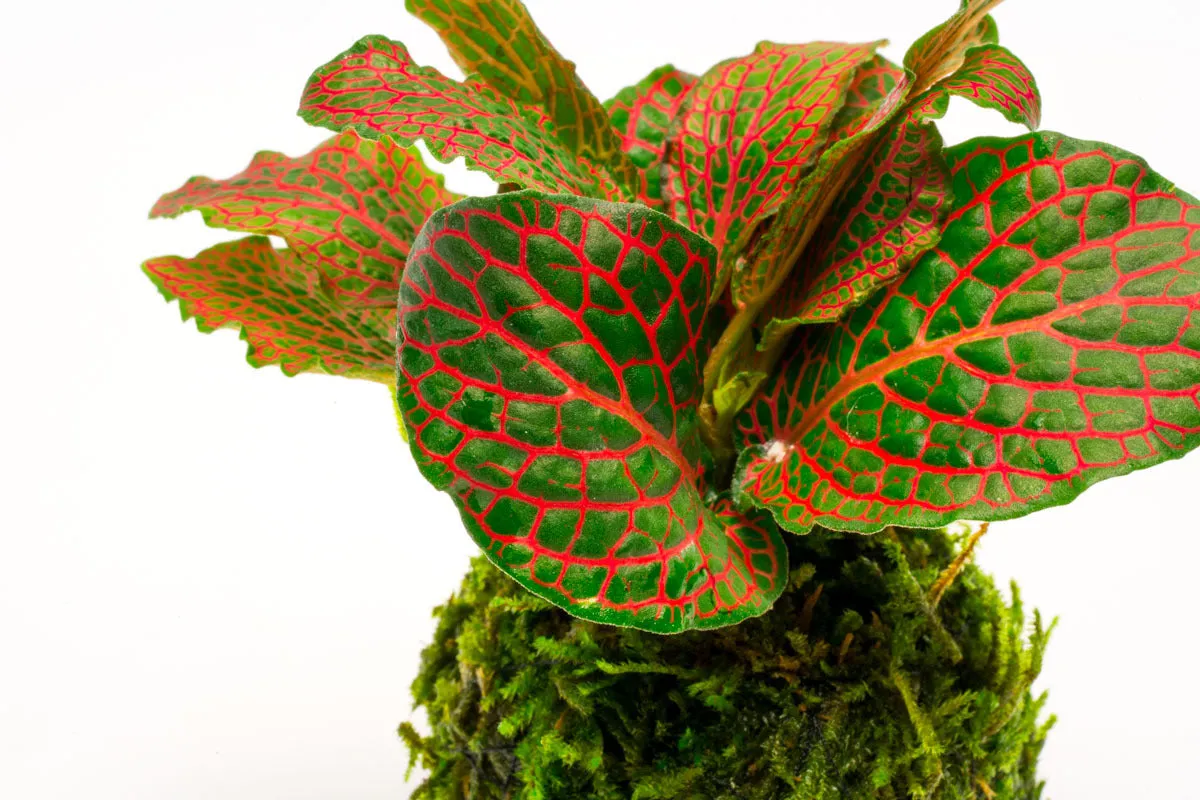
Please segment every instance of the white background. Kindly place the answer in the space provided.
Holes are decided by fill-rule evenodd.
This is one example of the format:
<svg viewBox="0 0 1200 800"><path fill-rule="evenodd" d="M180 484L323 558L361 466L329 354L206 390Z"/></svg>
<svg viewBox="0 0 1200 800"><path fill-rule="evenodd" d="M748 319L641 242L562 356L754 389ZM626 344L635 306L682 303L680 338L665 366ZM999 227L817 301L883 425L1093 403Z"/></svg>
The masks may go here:
<svg viewBox="0 0 1200 800"><path fill-rule="evenodd" d="M25 2L0 16L0 338L4 370L0 427L0 797L21 800L401 798L405 757L393 728L410 714L407 689L431 630L430 609L453 590L473 550L447 498L423 484L397 436L386 390L378 385L248 368L234 332L200 336L138 271L140 260L161 254L190 254L233 235L205 228L196 214L177 221L146 221L153 200L191 175L231 176L260 148L300 155L328 134L305 126L293 113L309 72L369 32L406 41L418 60L458 75L435 36L393 0L212 0L208 1ZM1003 581L1019 576L1028 602L1061 619L1040 682L1060 720L1044 753L1042 772L1054 799L1200 798L1196 775L1200 738L1196 621L1200 454L1094 488L1073 505L992 527L980 561ZM1013 0L996 13L1003 41L1024 59L1041 81L1046 127L1134 149L1181 186L1200 193L1195 41L1200 7L1183 1ZM720 0L530 1L543 30L603 98L667 61L696 72L767 37L786 42L891 38L890 57L953 10L958 0ZM1001 117L956 101L943 128L949 143L983 133L1017 134ZM451 165L449 185L462 191L489 192L489 180Z"/></svg>

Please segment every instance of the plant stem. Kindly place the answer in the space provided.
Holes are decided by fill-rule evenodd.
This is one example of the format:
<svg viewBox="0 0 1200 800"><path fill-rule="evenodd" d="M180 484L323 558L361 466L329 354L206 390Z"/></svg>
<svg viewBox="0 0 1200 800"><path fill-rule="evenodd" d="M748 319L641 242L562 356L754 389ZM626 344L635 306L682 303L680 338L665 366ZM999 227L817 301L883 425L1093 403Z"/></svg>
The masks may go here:
<svg viewBox="0 0 1200 800"><path fill-rule="evenodd" d="M944 569L930 589L928 597L930 606L936 609L944 593L954 581L963 568L973 555L974 550L979 541L988 530L989 525L985 522L974 532L970 536L960 552L953 562Z"/></svg>
<svg viewBox="0 0 1200 800"><path fill-rule="evenodd" d="M704 367L702 398L700 413L702 435L716 463L716 472L719 481L723 482L727 475L731 459L734 454L731 441L733 413L718 415L713 399L726 363L738 353L764 302L760 301L746 305L734 315L711 352Z"/></svg>

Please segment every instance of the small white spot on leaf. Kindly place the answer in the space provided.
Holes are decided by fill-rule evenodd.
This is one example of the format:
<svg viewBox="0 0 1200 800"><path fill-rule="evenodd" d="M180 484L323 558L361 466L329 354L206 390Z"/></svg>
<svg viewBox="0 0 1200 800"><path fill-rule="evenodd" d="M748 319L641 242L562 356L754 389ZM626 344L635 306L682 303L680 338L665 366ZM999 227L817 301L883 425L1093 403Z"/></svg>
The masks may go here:
<svg viewBox="0 0 1200 800"><path fill-rule="evenodd" d="M791 449L791 445L780 440L773 440L766 450L765 457L773 462L778 463L782 461Z"/></svg>

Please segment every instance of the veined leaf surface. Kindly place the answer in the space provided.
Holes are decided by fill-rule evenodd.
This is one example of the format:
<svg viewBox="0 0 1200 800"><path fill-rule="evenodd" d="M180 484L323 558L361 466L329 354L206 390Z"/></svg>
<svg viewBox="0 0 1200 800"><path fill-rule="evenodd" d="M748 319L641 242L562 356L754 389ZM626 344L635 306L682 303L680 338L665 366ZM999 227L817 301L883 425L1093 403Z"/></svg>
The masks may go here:
<svg viewBox="0 0 1200 800"><path fill-rule="evenodd" d="M677 146L665 165L666 191L673 216L709 238L717 248L721 270L725 273L757 222L777 209L788 186L800 177L822 146L858 67L873 56L878 43L854 44L820 42L786 46L763 41L750 55L717 64L693 88L679 117ZM724 286L722 275L718 275L717 288Z"/></svg>
<svg viewBox="0 0 1200 800"><path fill-rule="evenodd" d="M942 211L949 201L950 183L941 155L942 139L926 113L911 108L892 120L872 143L857 172L831 208L788 284L769 301L764 314L769 320L763 339L764 346L794 329L798 324L833 321L871 295L878 287L897 277L934 244L940 235Z"/></svg>
<svg viewBox="0 0 1200 800"><path fill-rule="evenodd" d="M1032 130L1038 127L1041 117L1041 102L1035 79L1027 67L1007 49L992 43L971 48L966 54L962 66L940 86L952 94L964 97L982 107L998 110L1010 121L1025 125Z"/></svg>
<svg viewBox="0 0 1200 800"><path fill-rule="evenodd" d="M546 110L556 134L569 150L605 166L617 180L630 189L636 188L638 181L633 164L622 150L620 138L603 106L577 76L574 63L563 57L549 42L538 28L520 0L406 0L407 9L437 30L457 63L469 75L477 73L491 86L518 102L540 106Z"/></svg>
<svg viewBox="0 0 1200 800"><path fill-rule="evenodd" d="M471 167L482 170L497 180L540 190L596 196L611 200L625 195L604 168L574 154L558 137L553 123L545 110L522 104L477 81L458 82L440 74L437 70L415 65L404 45L381 36L367 36L314 73L305 89L299 114L308 123L336 130L352 128L368 139L387 135L404 145L423 140L434 156L445 163L462 156Z"/></svg>
<svg viewBox="0 0 1200 800"><path fill-rule="evenodd" d="M944 22L929 31L912 44L905 55L904 65L910 76L910 96L918 96L958 72L963 65L970 50L980 45L995 44L999 40L995 21L988 15L1004 0L961 0L960 9Z"/></svg>
<svg viewBox="0 0 1200 800"><path fill-rule="evenodd" d="M254 236L210 247L193 258L167 256L148 260L142 267L167 300L177 299L183 319L194 318L202 333L228 327L238 329L249 346L247 360L255 367L276 364L288 375L310 372L365 378L389 384L395 382L395 310L378 308L348 308L320 294L309 294L312 269L289 250L276 250L265 236Z"/></svg>
<svg viewBox="0 0 1200 800"><path fill-rule="evenodd" d="M805 328L778 379L737 419L743 454L735 483L746 498L773 511L781 526L800 533L816 525L869 533L891 524L937 526L958 519L997 520L1068 502L1094 482L1184 455L1200 438L1200 206L1133 156L1114 147L1044 133L1012 139L979 139L950 149L956 203L938 243L909 273L833 326Z"/></svg>
<svg viewBox="0 0 1200 800"><path fill-rule="evenodd" d="M835 119L830 139L836 141L853 136L865 127L886 99L904 79L904 70L877 53L859 67L847 89L845 102Z"/></svg>
<svg viewBox="0 0 1200 800"><path fill-rule="evenodd" d="M622 146L639 170L638 201L656 208L663 206L661 167L665 154L672 124L684 102L687 94L697 81L696 76L680 71L669 64L653 71L639 82L622 90L605 104L615 127L622 137Z"/></svg>
<svg viewBox="0 0 1200 800"><path fill-rule="evenodd" d="M764 612L781 592L786 575L786 553L772 524L706 509L698 483L702 448L697 435L701 351L714 252L710 244L681 225L641 205L622 205L569 196L548 196L528 191L468 199L435 213L417 238L400 288L400 399L417 463L429 481L452 496L472 537L500 568L535 593L585 619L663 632L727 625Z"/></svg>
<svg viewBox="0 0 1200 800"><path fill-rule="evenodd" d="M790 192L779 211L777 221L770 227L746 268L735 279L734 288L744 305L763 303L779 289L816 234L831 206L860 170L863 160L887 130L887 125L896 114L915 111L926 116L941 116L932 106L944 103L942 82L961 71L972 49L997 42L996 24L987 13L1002 0L963 0L958 12L920 38L905 55L905 74L865 121L860 119L848 137L835 142L824 152L811 172ZM994 72L971 70L972 82L963 81L960 90L973 83L971 91L963 91L965 96L992 107L1000 107L981 90ZM788 310L777 309L778 332L795 325L810 298L794 293L795 302ZM859 284L864 291L871 279L866 268L867 281ZM848 297L843 310L852 306L855 299Z"/></svg>
<svg viewBox="0 0 1200 800"><path fill-rule="evenodd" d="M313 275L343 303L394 307L399 276L413 238L431 212L462 197L444 188L442 175L428 170L416 149L405 149L386 139L375 142L348 131L326 141L304 156L293 158L271 151L258 152L244 171L224 181L194 176L178 189L161 197L151 211L151 217L173 217L191 210L201 211L207 225L237 231L281 236L299 258L319 268Z"/></svg>

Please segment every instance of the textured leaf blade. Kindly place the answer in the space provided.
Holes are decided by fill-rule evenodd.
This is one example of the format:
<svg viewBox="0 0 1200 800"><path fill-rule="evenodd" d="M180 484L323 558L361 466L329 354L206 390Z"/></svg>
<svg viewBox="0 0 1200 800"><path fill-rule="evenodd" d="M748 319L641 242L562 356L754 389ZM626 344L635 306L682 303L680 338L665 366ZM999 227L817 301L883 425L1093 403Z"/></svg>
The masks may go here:
<svg viewBox="0 0 1200 800"><path fill-rule="evenodd" d="M847 90L844 104L835 119L830 141L836 141L854 136L866 127L885 100L905 79L904 70L877 53L860 66Z"/></svg>
<svg viewBox="0 0 1200 800"><path fill-rule="evenodd" d="M753 502L771 509L782 527L801 532L815 525L872 533L891 523L935 527L956 519L997 520L1068 502L1093 483L1183 455L1200 441L1200 207L1135 157L1116 148L1048 134L968 142L949 151L957 200L938 245L907 275L833 326L805 328L778 379L738 417L738 431L745 446L736 485Z"/></svg>
<svg viewBox="0 0 1200 800"><path fill-rule="evenodd" d="M932 119L944 114L945 90L939 84L958 73L964 73L961 89L973 80L980 85L970 98L983 98L982 86L993 76L992 72L963 69L971 50L996 43L996 25L988 13L1002 0L963 0L958 12L920 38L905 55L903 76L888 73L886 65L874 65L894 81L894 89L874 106L870 117L856 116L847 136L824 151L810 174L787 197L775 222L734 285L746 305L764 301L779 289L816 234L830 208L860 169L862 161L886 130L887 124L898 114L914 112ZM784 312L780 309L778 319L796 321L802 301Z"/></svg>
<svg viewBox="0 0 1200 800"><path fill-rule="evenodd" d="M858 67L872 57L879 43L853 44L819 42L800 45L785 45L763 42L750 55L721 63L704 75L692 90L679 119L677 146L665 165L666 191L672 215L707 237L717 246L721 272L716 283L719 289L735 255L750 236L756 224L779 207L788 186L802 175L821 148Z"/></svg>
<svg viewBox="0 0 1200 800"><path fill-rule="evenodd" d="M903 95L903 89L899 86L859 129L858 133L833 143L820 156L814 168L793 187L784 200L775 219L750 252L745 264L732 277L733 294L740 308L761 307L769 302L781 288L817 231L829 208L839 195L843 186L856 171L863 151L871 144L871 137L886 121ZM798 307L776 312L785 320L797 317ZM793 306L803 305L802 298Z"/></svg>
<svg viewBox="0 0 1200 800"><path fill-rule="evenodd" d="M372 139L385 135L404 145L423 140L435 157L445 163L462 156L471 167L482 170L499 182L510 182L538 190L617 198L623 194L606 170L571 152L557 135L546 111L522 104L476 81L459 82L441 75L437 70L415 65L404 45L381 36L366 36L313 74L302 97L299 115L311 124L336 130L351 128Z"/></svg>
<svg viewBox="0 0 1200 800"><path fill-rule="evenodd" d="M892 121L872 144L857 173L834 203L790 282L769 301L764 314L769 320L763 342L765 346L801 324L834 321L870 296L876 289L900 275L939 239L943 210L950 198L950 183L941 154L942 139L926 114L912 109Z"/></svg>
<svg viewBox="0 0 1200 800"><path fill-rule="evenodd" d="M1038 127L1041 117L1041 100L1035 79L1027 66L1008 50L997 45L989 44L972 48L966 52L963 65L940 86L952 94L964 97L983 107L998 110L1010 121L1025 125L1032 130Z"/></svg>
<svg viewBox="0 0 1200 800"><path fill-rule="evenodd" d="M776 530L747 518L720 518L702 503L696 465L702 462L697 430L700 361L713 255L712 245L668 218L639 205L617 205L581 198L520 192L466 200L434 214L417 239L401 285L400 399L418 465L432 484L452 495L470 534L498 566L535 593L586 619L662 632L722 626L764 612L783 588L787 558Z"/></svg>
<svg viewBox="0 0 1200 800"><path fill-rule="evenodd" d="M910 46L904 58L904 65L909 74L911 96L918 96L961 70L970 49L978 46L997 43L998 37L995 22L989 15L1003 0L962 0L959 9L947 20L926 33Z"/></svg>
<svg viewBox="0 0 1200 800"><path fill-rule="evenodd" d="M557 136L570 150L607 167L612 175L626 187L636 188L637 176L633 164L622 150L620 138L603 106L577 76L574 63L566 59L547 41L520 0L406 0L407 9L435 29L443 39L456 62L468 75L477 73L491 86L520 103L540 106L546 110Z"/></svg>
<svg viewBox="0 0 1200 800"><path fill-rule="evenodd" d="M236 231L281 236L298 257L319 269L312 274L342 302L394 307L399 275L412 240L432 210L457 201L461 196L444 188L442 176L427 169L416 150L403 148L390 141L369 141L350 130L326 141L306 155L294 158L270 151L259 152L244 171L224 181L194 176L178 189L161 197L151 211L151 217L173 217L192 210L200 211L208 225Z"/></svg>
<svg viewBox="0 0 1200 800"><path fill-rule="evenodd" d="M390 384L395 380L394 310L375 308L348 308L321 295L308 293L312 269L289 250L276 250L265 236L254 236L210 247L193 258L169 256L147 260L142 268L168 300L177 300L183 319L194 318L200 331L209 332L222 328L237 328L248 345L247 361L255 367L278 365L286 375L313 372L363 378Z"/></svg>
<svg viewBox="0 0 1200 800"><path fill-rule="evenodd" d="M902 109L907 96L907 82L901 81L874 109L870 116L855 123L853 134L832 143L821 153L812 169L793 186L781 203L775 219L750 252L745 264L732 278L733 293L740 307L760 307L768 302L783 285L820 227L829 209L858 170L865 153L869 151L876 137L898 111ZM794 317L798 310L790 309L786 317Z"/></svg>
<svg viewBox="0 0 1200 800"><path fill-rule="evenodd" d="M697 77L679 70L669 64L653 71L639 82L622 90L605 104L615 127L622 137L622 146L639 170L638 200L657 209L663 205L662 180L660 168L664 159L672 125Z"/></svg>

